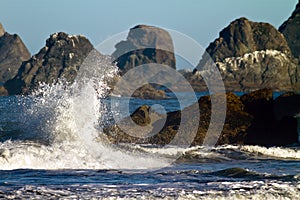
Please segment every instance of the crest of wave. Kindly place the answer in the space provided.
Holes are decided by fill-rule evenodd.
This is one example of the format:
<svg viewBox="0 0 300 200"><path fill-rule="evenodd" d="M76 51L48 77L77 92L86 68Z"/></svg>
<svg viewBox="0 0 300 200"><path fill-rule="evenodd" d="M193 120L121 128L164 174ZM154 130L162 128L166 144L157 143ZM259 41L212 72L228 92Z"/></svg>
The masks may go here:
<svg viewBox="0 0 300 200"><path fill-rule="evenodd" d="M118 73L117 67L112 65L109 57L100 55L95 51L89 55L81 66L74 83L68 83L64 80L60 80L54 84L41 84L40 87L27 97L23 97L21 102L25 109L22 116L24 126L23 129L30 140L38 141L38 145L31 143L10 143L2 144L3 148L11 150L6 158L7 162L2 167L7 169L18 168L49 168L53 169L62 168L96 168L129 169L154 168L166 166L170 163L160 158L156 158L150 155L141 155L140 153L128 152L119 149L115 149L106 142L106 138L101 129L102 125L109 123L110 119L110 113L105 100L110 90L109 84Z"/></svg>

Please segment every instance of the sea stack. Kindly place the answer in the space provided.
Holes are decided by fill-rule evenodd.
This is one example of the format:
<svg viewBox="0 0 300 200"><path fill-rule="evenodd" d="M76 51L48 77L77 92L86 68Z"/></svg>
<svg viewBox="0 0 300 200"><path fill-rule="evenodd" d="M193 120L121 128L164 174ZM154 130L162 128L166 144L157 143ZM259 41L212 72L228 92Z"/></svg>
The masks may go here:
<svg viewBox="0 0 300 200"><path fill-rule="evenodd" d="M6 32L1 23L0 24L0 82L3 83L8 80L12 78L16 75L18 70L22 63L24 61L28 60L30 57L30 53L25 45L21 39L16 33L12 35Z"/></svg>
<svg viewBox="0 0 300 200"><path fill-rule="evenodd" d="M270 88L276 91L288 91L299 90L300 88L297 82L299 80L300 76L296 60L293 56L285 38L278 30L268 23L257 22L253 22L245 18L240 18L230 23L230 25L223 29L220 33L219 38L210 44L195 71L195 75L199 71L209 71L211 63L211 59L215 63L223 78L227 90L234 91L251 91L266 88Z"/></svg>
<svg viewBox="0 0 300 200"><path fill-rule="evenodd" d="M144 25L138 25L130 29L126 40L120 42L115 45L116 50L112 55L113 62L117 65L120 70L120 74L123 75L127 73L127 80L125 85L121 86L124 93L121 95L132 96L137 97L142 99L153 98L157 99L166 98L166 93L154 84L148 84L144 85L144 76L141 75L142 71L146 72L152 68L145 64L154 64L167 66L173 69L176 69L176 62L175 58L173 42L171 37L169 33L164 29L152 26ZM135 85L141 86L132 94L129 93L125 94L128 89L137 86ZM138 73L133 70L130 70L138 66L145 67L144 69L139 71ZM158 71L151 71L151 73L156 73L156 77L162 76ZM166 79L165 75L162 77Z"/></svg>
<svg viewBox="0 0 300 200"><path fill-rule="evenodd" d="M133 68L140 65L151 63L163 64L175 69L176 65L173 43L170 34L166 31L160 28L152 26L144 25L138 25L130 29L128 36L126 41L122 41L115 45L116 51L112 55L115 62L116 60L117 65L122 71L124 73Z"/></svg>

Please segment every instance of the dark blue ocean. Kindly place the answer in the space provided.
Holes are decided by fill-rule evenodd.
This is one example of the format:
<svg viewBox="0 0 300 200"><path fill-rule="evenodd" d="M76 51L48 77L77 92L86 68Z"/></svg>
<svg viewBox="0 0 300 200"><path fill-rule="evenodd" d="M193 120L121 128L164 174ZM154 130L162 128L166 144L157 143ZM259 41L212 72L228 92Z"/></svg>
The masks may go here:
<svg viewBox="0 0 300 200"><path fill-rule="evenodd" d="M91 110L98 103L89 98L83 101L68 98L65 94L51 93L50 97L46 95L42 97L30 97L16 96L0 98L0 199L300 199L300 144L286 147L238 146L201 147L182 148L169 146L165 147L148 145L121 144L117 146L104 142L101 138L93 139L96 129L93 124L100 122L94 119L95 115L91 114ZM159 104L164 106L166 111L178 110L178 102L174 97L167 100L150 100L130 99L131 112L141 104ZM105 108L96 106L100 110ZM196 94L200 96L204 94Z"/></svg>

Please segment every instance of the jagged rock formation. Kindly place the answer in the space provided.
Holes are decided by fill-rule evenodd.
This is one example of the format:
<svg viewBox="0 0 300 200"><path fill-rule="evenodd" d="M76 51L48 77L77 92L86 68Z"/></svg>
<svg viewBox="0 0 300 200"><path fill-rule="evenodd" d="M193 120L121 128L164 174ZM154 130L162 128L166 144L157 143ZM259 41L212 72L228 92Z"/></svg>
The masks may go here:
<svg viewBox="0 0 300 200"><path fill-rule="evenodd" d="M10 35L12 34L6 33L0 22L0 82L3 83L8 80L12 78L17 74L18 70L21 65L22 62L27 60L30 58L30 54L24 43L22 41L20 37L16 34Z"/></svg>
<svg viewBox="0 0 300 200"><path fill-rule="evenodd" d="M290 18L286 21L279 27L279 31L284 35L293 54L296 58L300 59L300 1L299 1L294 12L292 14Z"/></svg>
<svg viewBox="0 0 300 200"><path fill-rule="evenodd" d="M267 23L262 23L252 22L243 17L234 21L227 27L220 32L220 36L214 42L210 44L202 58L194 73L201 80L199 71L205 70L204 71L209 72L212 61L214 62L221 73L227 90L242 91L249 91L264 88L270 88L281 91L299 89L298 80L300 80L300 73L295 60L283 35L271 25ZM210 78L214 81L214 76Z"/></svg>
<svg viewBox="0 0 300 200"><path fill-rule="evenodd" d="M61 32L52 34L46 42L46 46L44 47L35 55L29 60L23 63L18 72L16 76L12 79L6 82L4 86L8 91L10 95L17 94L22 94L27 93L38 86L40 82L48 83L52 83L56 82L59 78L63 78L67 81L71 82L75 79L78 70L80 66L84 60L93 48L92 44L90 43L88 39L83 36L68 35L68 34Z"/></svg>
<svg viewBox="0 0 300 200"><path fill-rule="evenodd" d="M152 63L163 64L171 67L175 69L176 62L175 60L174 49L171 37L168 32L160 28L155 27L151 26L142 25L138 25L131 29L129 33L126 41L122 41L115 45L116 51L111 55L116 63L117 61L117 66L121 69L122 73L126 73L130 69L143 64Z"/></svg>

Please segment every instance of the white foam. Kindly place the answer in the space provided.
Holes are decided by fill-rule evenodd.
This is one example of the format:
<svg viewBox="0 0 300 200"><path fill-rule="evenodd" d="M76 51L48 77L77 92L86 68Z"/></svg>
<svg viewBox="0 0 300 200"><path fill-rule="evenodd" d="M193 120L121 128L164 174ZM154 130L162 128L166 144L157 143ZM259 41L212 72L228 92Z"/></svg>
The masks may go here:
<svg viewBox="0 0 300 200"><path fill-rule="evenodd" d="M85 69L89 72L97 71L97 73L84 74L79 74L80 78L75 81L72 86L68 86L62 81L52 85L42 84L40 88L32 95L27 98L23 97L24 102L21 102L26 109L22 117L24 126L22 131L32 135L36 138L41 138L42 142L8 141L4 143L0 143L1 154L0 159L0 169L7 169L29 168L34 169L78 169L82 168L87 169L149 169L166 166L171 162L158 156L153 156L142 153L127 152L122 150L117 150L107 144L104 136L101 131L101 122L103 115L107 112L107 108L101 103L100 99L106 96L109 89L106 81L114 76L117 71L115 66L111 66L110 59L97 61L96 66L88 65L94 69Z"/></svg>
<svg viewBox="0 0 300 200"><path fill-rule="evenodd" d="M74 56L74 53L69 53L69 57L71 60Z"/></svg>
<svg viewBox="0 0 300 200"><path fill-rule="evenodd" d="M270 147L270 148L258 146L249 146L245 145L240 147L240 150L248 152L254 154L259 155L263 155L276 158L293 159L300 159L300 149L296 149L283 147Z"/></svg>
<svg viewBox="0 0 300 200"><path fill-rule="evenodd" d="M48 186L27 186L15 189L14 192L6 195L4 194L5 197L10 198L16 197L17 193L19 198L24 198L28 197L28 191L32 198L42 199L49 197L49 195L57 197L55 198L72 199L123 199L121 200L130 199L163 199L167 200L171 199L188 200L204 199L202 200L210 199L224 200L239 199L243 200L250 199L256 200L265 199L299 199L300 197L299 191L296 184L294 183L278 181L242 181L240 182L210 182L209 186L204 188L201 187L189 188L182 187L178 188L165 185L161 185L148 188L147 186L138 189L129 185L128 184L125 188L121 185L117 187L110 185L101 185L101 188L97 185L80 185L73 186L68 185L67 188L52 188Z"/></svg>
<svg viewBox="0 0 300 200"><path fill-rule="evenodd" d="M4 143L0 143L0 149L10 153L0 157L0 168L3 170L8 170L25 168L30 169L145 169L157 167L163 167L169 165L160 159L142 154L132 153L114 149L99 143L97 147L92 151L97 154L91 154L91 151L82 143L77 141L69 142L67 141L59 144L55 144L48 146L30 142L16 142L8 141Z"/></svg>

